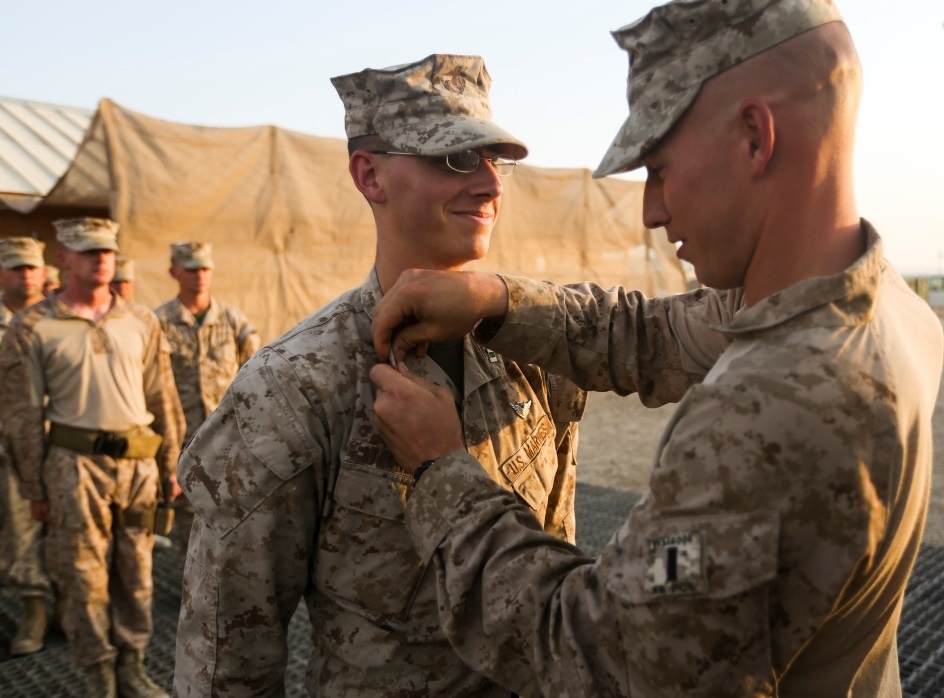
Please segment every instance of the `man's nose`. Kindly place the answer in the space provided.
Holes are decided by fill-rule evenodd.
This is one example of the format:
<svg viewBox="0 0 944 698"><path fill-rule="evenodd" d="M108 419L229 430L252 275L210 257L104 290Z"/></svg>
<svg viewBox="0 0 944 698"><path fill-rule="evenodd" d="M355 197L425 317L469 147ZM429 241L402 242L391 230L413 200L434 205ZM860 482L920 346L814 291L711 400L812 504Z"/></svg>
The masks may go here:
<svg viewBox="0 0 944 698"><path fill-rule="evenodd" d="M669 222L670 218L664 202L662 183L654 176L650 174L647 178L644 189L643 206L643 222L646 228L652 229L663 227Z"/></svg>

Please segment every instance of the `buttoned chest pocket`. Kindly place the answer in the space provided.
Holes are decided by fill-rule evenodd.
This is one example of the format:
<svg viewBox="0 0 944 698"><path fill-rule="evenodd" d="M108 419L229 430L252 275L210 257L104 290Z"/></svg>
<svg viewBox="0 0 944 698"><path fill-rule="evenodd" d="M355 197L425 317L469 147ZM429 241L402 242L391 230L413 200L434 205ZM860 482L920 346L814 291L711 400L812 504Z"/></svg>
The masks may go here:
<svg viewBox="0 0 944 698"><path fill-rule="evenodd" d="M392 618L401 621L408 616L411 604L427 567L417 554L404 521L407 492L412 487L406 475L348 461L342 461L333 496L332 511L323 523L315 577L318 588L343 604L372 619Z"/></svg>
<svg viewBox="0 0 944 698"><path fill-rule="evenodd" d="M233 371L237 366L237 352L234 334L231 328L223 323L208 328L206 339L206 352L208 359Z"/></svg>
<svg viewBox="0 0 944 698"><path fill-rule="evenodd" d="M177 365L186 366L194 363L198 355L198 344L196 336L187 328L176 325L171 325L164 331L171 349L172 359L175 363L175 369Z"/></svg>

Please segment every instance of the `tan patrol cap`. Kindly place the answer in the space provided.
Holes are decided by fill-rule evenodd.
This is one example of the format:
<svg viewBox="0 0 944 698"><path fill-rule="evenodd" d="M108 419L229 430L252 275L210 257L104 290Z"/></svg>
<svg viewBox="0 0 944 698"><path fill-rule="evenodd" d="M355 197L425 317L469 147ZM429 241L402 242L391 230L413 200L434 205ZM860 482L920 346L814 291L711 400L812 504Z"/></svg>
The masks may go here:
<svg viewBox="0 0 944 698"><path fill-rule="evenodd" d="M46 277L44 285L48 286L57 287L60 285L60 272L59 268L53 265L46 265Z"/></svg>
<svg viewBox="0 0 944 698"><path fill-rule="evenodd" d="M651 10L645 17L614 32L617 43L629 53L628 99L630 114L594 174L596 178L641 167L640 159L661 140L694 101L702 85L712 77L776 45L823 24L842 20L834 0L679 0Z"/></svg>
<svg viewBox="0 0 944 698"><path fill-rule="evenodd" d="M45 244L29 237L12 237L0 239L0 266L4 269L13 269L19 267L45 267L43 253Z"/></svg>
<svg viewBox="0 0 944 698"><path fill-rule="evenodd" d="M212 261L212 245L208 243L192 241L171 242L171 264L176 264L187 270L206 269L213 269L214 265Z"/></svg>
<svg viewBox="0 0 944 698"><path fill-rule="evenodd" d="M85 217L81 218L65 219L54 221L53 224L57 232L57 240L59 244L73 251L82 252L94 250L109 250L117 252L119 250L117 240L118 224L114 221L109 219Z"/></svg>
<svg viewBox="0 0 944 698"><path fill-rule="evenodd" d="M406 153L428 156L440 156L489 145L505 145L507 154L518 159L524 158L528 152L525 145L492 122L488 93L492 81L481 57L443 54L433 54L417 62L383 69L369 69L330 79L345 106L345 128L348 139L368 135L376 135L391 146Z"/></svg>
<svg viewBox="0 0 944 698"><path fill-rule="evenodd" d="M135 276L134 261L119 255L116 260L116 267L115 274L112 280L114 282L135 281Z"/></svg>

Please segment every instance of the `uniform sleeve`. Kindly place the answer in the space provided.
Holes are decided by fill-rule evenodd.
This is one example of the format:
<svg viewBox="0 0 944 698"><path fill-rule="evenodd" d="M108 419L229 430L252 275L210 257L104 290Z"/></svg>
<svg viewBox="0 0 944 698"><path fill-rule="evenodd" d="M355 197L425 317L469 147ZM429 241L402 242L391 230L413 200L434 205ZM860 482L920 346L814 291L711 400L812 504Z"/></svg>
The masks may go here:
<svg viewBox="0 0 944 698"><path fill-rule="evenodd" d="M157 458L164 477L176 474L178 458L182 441L186 432L186 423L173 375L170 357L170 346L155 316L149 316L151 327L148 348L144 358L143 379L146 405L148 410L154 417L152 427L163 439Z"/></svg>
<svg viewBox="0 0 944 698"><path fill-rule="evenodd" d="M0 419L7 434L17 436L9 440L12 458L20 478L21 495L28 500L41 501L47 499L42 479L42 466L46 450L45 433L43 418L43 403L46 391L42 368L41 349L37 337L16 317L0 343Z"/></svg>
<svg viewBox="0 0 944 698"><path fill-rule="evenodd" d="M233 322L238 352L238 362L240 366L246 363L255 353L259 349L261 344L259 336L256 329L249 321L245 314L240 309L232 309L233 317Z"/></svg>
<svg viewBox="0 0 944 698"><path fill-rule="evenodd" d="M536 364L548 371L566 376L585 389L623 394L637 393L646 406L656 406L680 400L688 387L702 379L729 343L729 339L714 327L732 319L741 302L741 291L720 292L703 289L664 298L646 298L643 294L618 287L608 290L590 283L563 286L514 277L503 277L508 289L509 301L508 312L499 328L484 322L476 333L477 337L487 340L491 348L519 362Z"/></svg>
<svg viewBox="0 0 944 698"><path fill-rule="evenodd" d="M180 459L180 483L196 514L184 576L176 652L175 695L283 696L287 655L287 628L308 583L317 537L317 522L324 496L322 428L313 416L316 411L293 379L290 365L271 358L238 375L220 404L194 436Z"/></svg>
<svg viewBox="0 0 944 698"><path fill-rule="evenodd" d="M862 584L880 586L879 551L885 539L884 468L868 476L868 463L887 463L894 457L874 451L873 433L890 419L885 412L864 410L854 389L841 398L827 376L796 371L795 361L773 377L768 354L758 355L751 370L729 370L721 380L692 387L664 434L649 491L595 561L582 557L576 549L544 534L513 497L492 482L470 455L456 452L438 460L415 488L407 506L407 523L420 551L435 569L442 628L464 662L523 695L774 695L780 678L835 610L856 602Z"/></svg>

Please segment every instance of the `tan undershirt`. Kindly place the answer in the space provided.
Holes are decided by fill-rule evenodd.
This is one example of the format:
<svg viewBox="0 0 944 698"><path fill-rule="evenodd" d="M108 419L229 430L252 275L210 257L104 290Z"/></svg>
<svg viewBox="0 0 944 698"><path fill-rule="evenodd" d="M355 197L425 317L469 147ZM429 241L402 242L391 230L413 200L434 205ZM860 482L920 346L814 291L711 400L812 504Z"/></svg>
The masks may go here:
<svg viewBox="0 0 944 698"><path fill-rule="evenodd" d="M43 415L51 422L93 430L122 431L134 426L151 424L154 418L146 408L144 393L144 367L157 348L150 345L154 340L147 325L133 314L115 306L97 323L72 315L66 306L60 303L58 316L44 318L34 328L42 356L30 354L31 370L34 382L44 385L50 399Z"/></svg>

